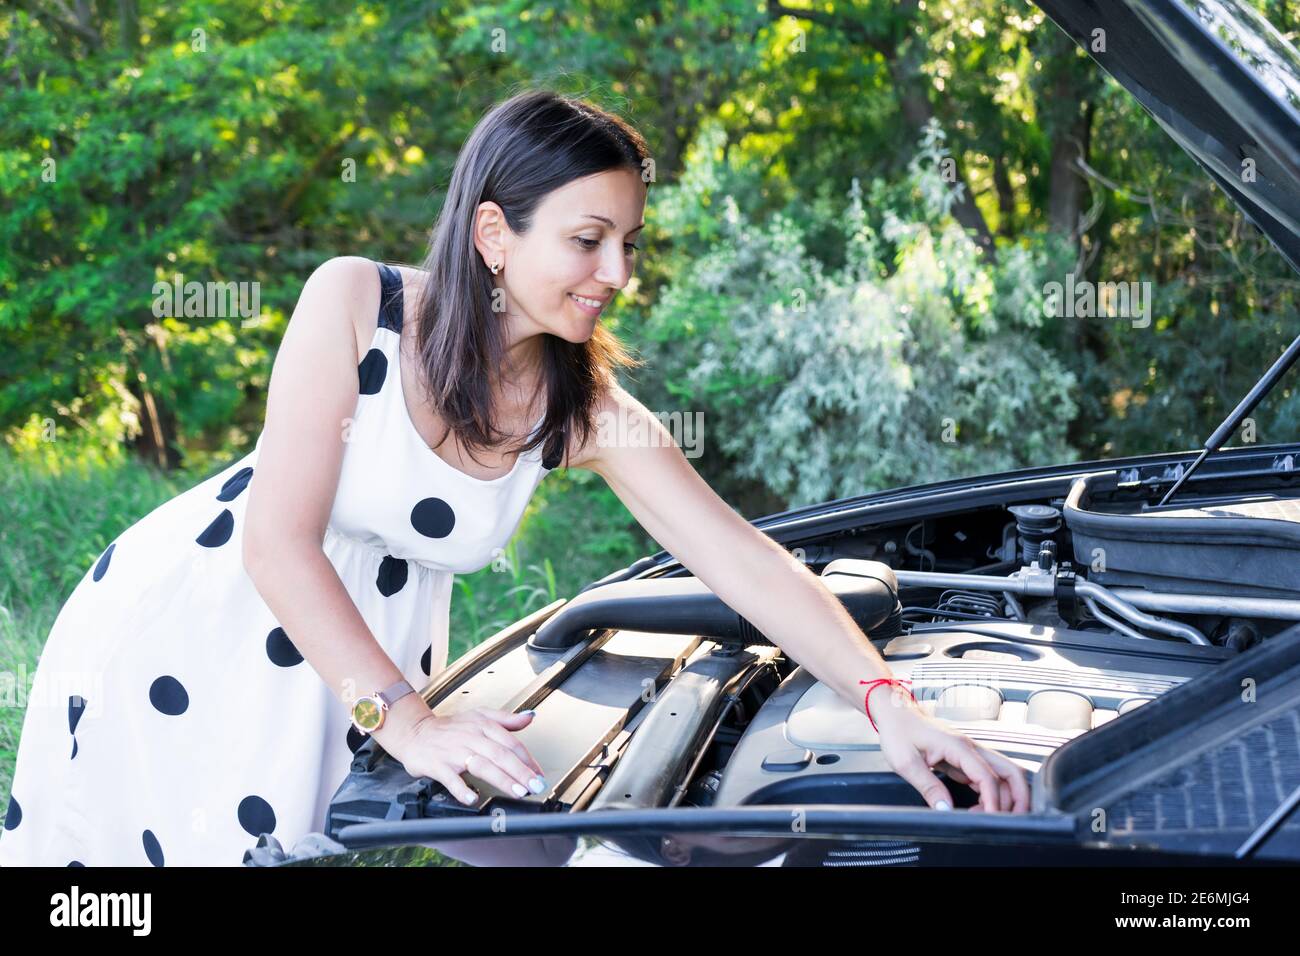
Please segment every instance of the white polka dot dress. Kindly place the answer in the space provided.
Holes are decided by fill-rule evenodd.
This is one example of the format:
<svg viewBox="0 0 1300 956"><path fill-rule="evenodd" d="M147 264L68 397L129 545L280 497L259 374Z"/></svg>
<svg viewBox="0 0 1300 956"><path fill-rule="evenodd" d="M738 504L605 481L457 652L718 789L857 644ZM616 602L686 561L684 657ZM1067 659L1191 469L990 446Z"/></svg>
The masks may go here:
<svg viewBox="0 0 1300 956"><path fill-rule="evenodd" d="M253 452L156 509L122 532L91 566L61 609L43 649L28 696L11 795L0 836L0 865L105 866L238 865L264 832L288 848L308 832L323 830L326 808L364 737L352 728L345 707L299 652L259 595L243 566L241 540L249 483L257 464L260 436ZM512 471L493 480L476 479L451 466L426 445L409 417L400 380L401 278L395 269L379 263L383 292L377 329L358 371L359 395L323 548L377 640L417 690L446 665L453 575L485 568L514 533L540 480L560 462L536 449L518 456Z"/></svg>

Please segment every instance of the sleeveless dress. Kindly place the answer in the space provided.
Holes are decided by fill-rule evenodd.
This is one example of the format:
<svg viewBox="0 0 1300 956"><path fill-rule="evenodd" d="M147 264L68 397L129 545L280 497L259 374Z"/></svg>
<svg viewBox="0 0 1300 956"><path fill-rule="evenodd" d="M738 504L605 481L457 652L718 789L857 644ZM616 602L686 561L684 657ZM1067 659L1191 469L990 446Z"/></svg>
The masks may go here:
<svg viewBox="0 0 1300 956"><path fill-rule="evenodd" d="M365 737L352 727L346 708L304 658L265 604L242 565L242 537L248 484L257 464L261 435L251 453L160 506L120 533L86 573L60 610L41 654L27 701L10 799L0 837L0 865L239 865L264 832L287 848L311 831L323 832L326 808ZM378 262L383 292L377 329L358 371L359 394L336 494L322 546L375 638L417 691L447 663L452 576L485 568L510 540L537 485L559 462L558 448L543 460L541 446L518 456L510 473L491 480L473 478L443 460L422 440L407 412L401 381L402 282L397 270Z"/></svg>

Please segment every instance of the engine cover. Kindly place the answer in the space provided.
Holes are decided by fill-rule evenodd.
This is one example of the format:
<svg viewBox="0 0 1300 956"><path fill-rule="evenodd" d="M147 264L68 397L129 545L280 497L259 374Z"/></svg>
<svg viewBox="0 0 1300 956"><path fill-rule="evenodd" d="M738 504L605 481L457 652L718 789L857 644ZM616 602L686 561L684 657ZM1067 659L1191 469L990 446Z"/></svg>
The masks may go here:
<svg viewBox="0 0 1300 956"><path fill-rule="evenodd" d="M1053 751L1072 738L1119 717L1236 655L1230 649L1010 622L920 624L881 648L896 676L908 680L921 708L987 747L1003 753L1032 774ZM924 804L918 793L893 773L879 750L879 739L859 703L856 708L800 667L795 670L754 716L724 769L714 805L799 802L833 803ZM871 696L873 710L890 705L890 691L880 688Z"/></svg>

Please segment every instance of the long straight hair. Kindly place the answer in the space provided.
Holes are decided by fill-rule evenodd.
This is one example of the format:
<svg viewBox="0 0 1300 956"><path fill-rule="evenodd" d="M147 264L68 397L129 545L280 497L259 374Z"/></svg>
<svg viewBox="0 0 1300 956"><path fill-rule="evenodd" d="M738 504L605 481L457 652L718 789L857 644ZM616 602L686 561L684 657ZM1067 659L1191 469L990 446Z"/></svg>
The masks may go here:
<svg viewBox="0 0 1300 956"><path fill-rule="evenodd" d="M493 447L509 434L497 428L491 402L491 373L505 366L506 340L501 314L492 310L494 277L475 247L473 235L478 204L489 200L501 206L510 229L519 236L530 229L536 208L547 194L579 178L624 167L643 175L649 152L642 136L624 120L587 101L536 88L501 101L479 121L459 152L423 265L426 277L416 299L418 359L433 409L474 458L473 449ZM579 345L543 332L541 383L546 399L546 415L540 427L519 449L520 455L542 444L548 461L567 454L566 432L574 425L581 445L594 429L595 408L601 389L613 381L616 367L640 365L613 333L598 322L590 339Z"/></svg>

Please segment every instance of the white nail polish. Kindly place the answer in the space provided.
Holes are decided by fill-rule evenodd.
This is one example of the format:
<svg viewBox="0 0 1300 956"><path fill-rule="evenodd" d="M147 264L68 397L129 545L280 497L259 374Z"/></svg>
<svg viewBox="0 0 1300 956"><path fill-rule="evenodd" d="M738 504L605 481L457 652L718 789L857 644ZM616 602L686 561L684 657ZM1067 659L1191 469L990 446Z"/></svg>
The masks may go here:
<svg viewBox="0 0 1300 956"><path fill-rule="evenodd" d="M950 804L944 800L936 802L934 809L940 811L950 811L952 808Z"/></svg>
<svg viewBox="0 0 1300 956"><path fill-rule="evenodd" d="M527 796L529 791L518 783L512 784L512 789L516 796L521 798Z"/></svg>

